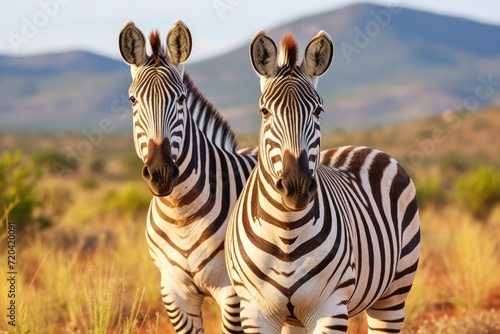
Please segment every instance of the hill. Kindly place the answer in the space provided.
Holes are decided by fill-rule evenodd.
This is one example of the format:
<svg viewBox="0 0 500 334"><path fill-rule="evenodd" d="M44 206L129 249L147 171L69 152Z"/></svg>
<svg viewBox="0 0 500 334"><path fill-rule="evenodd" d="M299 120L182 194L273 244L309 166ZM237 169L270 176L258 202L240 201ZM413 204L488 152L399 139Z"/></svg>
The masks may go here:
<svg viewBox="0 0 500 334"><path fill-rule="evenodd" d="M297 20L267 31L277 42L286 31L292 31L297 37L302 53L307 42L321 29L329 32L337 47L331 69L319 80L319 91L326 102L322 124L324 131L398 123L439 114L446 109L467 108L471 110L500 102L498 91L500 84L500 44L494 42L500 34L500 27L471 21L404 8L389 8L368 4L359 4ZM110 118L116 131L129 131L131 127L129 107L126 96L131 77L128 68L123 62L80 51L27 57L0 57L0 131L76 131L97 127L102 119ZM247 42L239 48L221 56L196 63L187 63L186 67L201 89L222 111L237 131L257 131L260 117L258 113L259 82L250 65Z"/></svg>
<svg viewBox="0 0 500 334"><path fill-rule="evenodd" d="M368 4L358 4L322 14L304 18L268 31L269 35L277 42L286 31L294 32L299 42L301 56L308 41L321 29L329 32L335 44L335 56L330 69L319 79L318 90L324 99L326 112L323 116L322 127L327 130L399 123L407 120L423 118L441 113L445 109L453 108L469 97L475 102L475 90L488 75L500 86L500 67L496 66L500 61L500 44L491 43L500 33L500 26L487 25L459 18L445 16L409 9L394 9ZM220 108L224 108L234 124L253 124L258 127L257 105L260 94L258 80L250 65L247 44L231 53L187 67L201 88ZM479 101L477 107L500 102L500 96L497 92Z"/></svg>
<svg viewBox="0 0 500 334"><path fill-rule="evenodd" d="M126 97L127 89L130 80L128 66L115 60L82 51L25 57L0 57L0 129L4 131L77 131L87 126L95 126L103 117L111 117L116 114L119 106L128 108Z"/></svg>

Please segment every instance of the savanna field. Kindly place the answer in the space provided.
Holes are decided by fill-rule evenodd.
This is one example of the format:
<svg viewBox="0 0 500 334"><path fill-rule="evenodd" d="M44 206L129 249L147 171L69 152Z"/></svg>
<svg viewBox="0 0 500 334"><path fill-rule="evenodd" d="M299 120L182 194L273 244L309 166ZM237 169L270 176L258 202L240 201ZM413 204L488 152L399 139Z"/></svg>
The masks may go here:
<svg viewBox="0 0 500 334"><path fill-rule="evenodd" d="M140 177L141 162L134 151L132 134L105 134L91 142L81 134L0 134L0 199L2 207L0 237L1 316L0 333L173 333L160 297L159 286L160 275L149 256L144 235L145 219L151 195ZM322 149L345 145L365 145L380 149L396 157L410 173L416 183L420 206L422 240L420 264L414 286L407 302L407 313L403 333L500 333L500 156L498 146L500 135L500 108L491 108L478 112L448 112L441 117L388 127L323 134ZM15 221L16 280L15 299L9 297L6 289L10 270L7 263L8 221ZM203 305L206 333L219 333L219 312L215 303L209 299ZM363 315L350 320L349 333L362 333L366 331ZM8 307L13 299L16 304L15 327L8 325ZM257 143L257 135L239 136L241 146L251 146Z"/></svg>

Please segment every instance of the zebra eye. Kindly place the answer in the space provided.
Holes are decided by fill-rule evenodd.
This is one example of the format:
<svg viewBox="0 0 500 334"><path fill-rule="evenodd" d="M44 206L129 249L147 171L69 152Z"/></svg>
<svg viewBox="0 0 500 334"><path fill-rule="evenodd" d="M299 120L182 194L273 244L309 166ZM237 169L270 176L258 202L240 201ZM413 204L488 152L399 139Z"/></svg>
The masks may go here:
<svg viewBox="0 0 500 334"><path fill-rule="evenodd" d="M270 116L270 112L269 110L265 108L261 108L261 110L260 111L264 118L266 118Z"/></svg>
<svg viewBox="0 0 500 334"><path fill-rule="evenodd" d="M135 105L137 103L137 99L133 96L131 96L130 95L129 100L132 104L133 105Z"/></svg>
<svg viewBox="0 0 500 334"><path fill-rule="evenodd" d="M177 103L181 104L184 103L185 99L186 101L186 96L184 95L182 95L178 98Z"/></svg>
<svg viewBox="0 0 500 334"><path fill-rule="evenodd" d="M316 118L319 118L320 115L323 110L319 105L314 111L313 114Z"/></svg>

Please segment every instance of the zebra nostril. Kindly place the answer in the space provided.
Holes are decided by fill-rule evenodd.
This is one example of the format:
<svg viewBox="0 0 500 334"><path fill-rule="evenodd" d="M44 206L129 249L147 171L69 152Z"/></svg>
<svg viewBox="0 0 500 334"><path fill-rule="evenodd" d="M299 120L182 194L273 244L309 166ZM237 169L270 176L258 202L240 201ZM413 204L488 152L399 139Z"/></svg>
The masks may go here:
<svg viewBox="0 0 500 334"><path fill-rule="evenodd" d="M152 178L147 165L144 165L142 169L142 171L141 173L143 178L147 181L151 181Z"/></svg>
<svg viewBox="0 0 500 334"><path fill-rule="evenodd" d="M172 166L171 179L173 180L177 179L179 175L179 170L177 166L175 165Z"/></svg>
<svg viewBox="0 0 500 334"><path fill-rule="evenodd" d="M313 178L310 179L310 184L308 188L308 193L311 194L315 193L317 190L317 183L315 179Z"/></svg>
<svg viewBox="0 0 500 334"><path fill-rule="evenodd" d="M278 191L278 192L283 193L285 190L283 185L283 181L282 178L279 178L276 182L275 186Z"/></svg>

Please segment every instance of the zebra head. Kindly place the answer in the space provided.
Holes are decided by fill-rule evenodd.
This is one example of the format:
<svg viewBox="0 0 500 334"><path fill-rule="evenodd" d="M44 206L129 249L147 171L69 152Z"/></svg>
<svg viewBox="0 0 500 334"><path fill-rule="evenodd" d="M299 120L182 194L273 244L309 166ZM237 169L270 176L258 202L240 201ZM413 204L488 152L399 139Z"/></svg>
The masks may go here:
<svg viewBox="0 0 500 334"><path fill-rule="evenodd" d="M191 34L183 22L177 21L168 34L166 42L166 53L162 48L158 32L152 32L150 36L152 55L148 56L146 52L146 44L144 35L130 20L121 30L119 39L120 51L123 58L131 67L132 83L129 89L129 98L133 107L133 127L136 152L143 162L142 176L147 182L153 194L157 196L166 196L170 194L179 175L179 170L176 162L182 142L187 117L186 96L186 88L183 83L184 69L183 63L189 56L191 49Z"/></svg>
<svg viewBox="0 0 500 334"><path fill-rule="evenodd" d="M320 144L320 133L319 116L322 111L322 99L316 91L317 78L327 70L333 57L334 49L333 42L327 33L322 31L308 43L301 66L296 66L298 49L295 38L290 34L285 35L281 42L279 53L273 40L263 31L259 31L252 40L250 46L250 55L252 64L260 79L262 95L259 101L262 117L259 153L259 165L272 179L271 184L280 195L284 206L289 210L296 211L304 209L309 204L317 189L315 171L319 162Z"/></svg>

